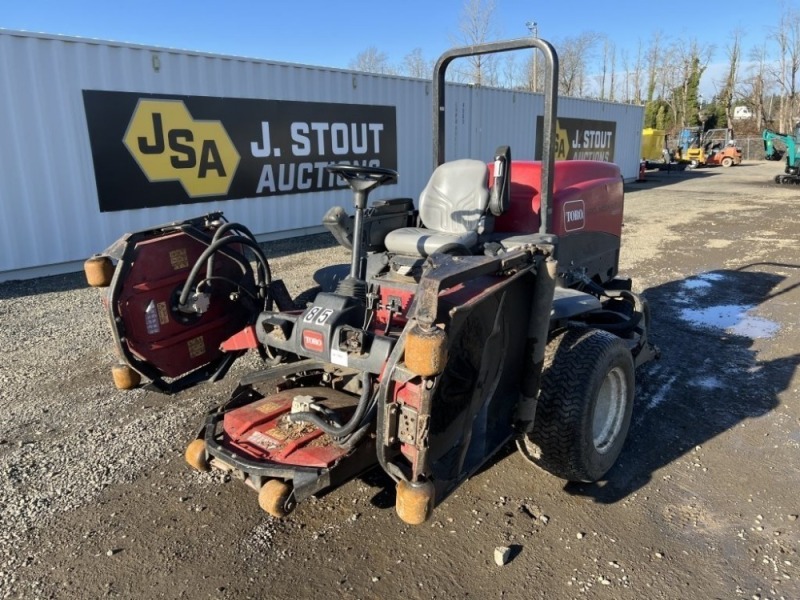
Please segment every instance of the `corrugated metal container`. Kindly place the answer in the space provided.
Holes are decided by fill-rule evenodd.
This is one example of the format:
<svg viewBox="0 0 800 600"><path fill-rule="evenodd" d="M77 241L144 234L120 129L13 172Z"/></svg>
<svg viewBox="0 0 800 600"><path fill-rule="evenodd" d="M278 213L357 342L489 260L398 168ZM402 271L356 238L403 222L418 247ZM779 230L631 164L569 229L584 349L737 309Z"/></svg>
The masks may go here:
<svg viewBox="0 0 800 600"><path fill-rule="evenodd" d="M334 204L350 207L351 197L347 190L219 201L100 213L82 90L100 90L158 94L303 101L396 106L398 185L386 190L385 196L417 196L429 177L432 165L431 84L426 81L118 43L2 30L0 34L0 162L4 167L0 179L0 281L77 270L84 258L106 247L123 233L220 210L230 219L245 224L262 239L291 236L317 231L323 213ZM533 158L537 115L541 114L543 101L541 95L452 84L448 89L447 156L490 160L497 145L510 144L514 158ZM621 166L625 179L636 177L643 111L641 107L573 99L560 99L560 116L616 122L614 161Z"/></svg>

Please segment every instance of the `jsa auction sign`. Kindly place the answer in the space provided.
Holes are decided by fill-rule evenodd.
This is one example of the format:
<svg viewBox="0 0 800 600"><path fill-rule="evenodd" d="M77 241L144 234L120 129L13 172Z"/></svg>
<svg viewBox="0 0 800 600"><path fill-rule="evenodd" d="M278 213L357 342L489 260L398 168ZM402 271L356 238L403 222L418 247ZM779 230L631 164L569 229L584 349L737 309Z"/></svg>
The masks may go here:
<svg viewBox="0 0 800 600"><path fill-rule="evenodd" d="M588 160L613 162L616 131L616 122L610 121L569 118L557 118L556 147L556 160ZM542 153L543 116L538 116L537 121L536 156L537 160L541 159Z"/></svg>
<svg viewBox="0 0 800 600"><path fill-rule="evenodd" d="M145 95L136 93L84 90L83 94L101 212L106 212L218 200L305 193L344 187L342 183L323 169L327 164L340 163L397 168L396 109L392 106L382 106L190 96Z"/></svg>

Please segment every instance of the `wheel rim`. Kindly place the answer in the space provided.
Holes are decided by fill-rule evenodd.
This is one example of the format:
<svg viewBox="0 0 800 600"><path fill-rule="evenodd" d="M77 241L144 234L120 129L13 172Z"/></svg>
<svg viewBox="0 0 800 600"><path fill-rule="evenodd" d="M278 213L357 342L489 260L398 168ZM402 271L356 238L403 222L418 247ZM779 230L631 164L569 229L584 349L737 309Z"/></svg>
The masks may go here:
<svg viewBox="0 0 800 600"><path fill-rule="evenodd" d="M597 451L602 454L607 452L613 447L621 429L624 419L627 396L627 381L623 370L619 367L613 367L607 374L599 390L594 412L592 433L594 446Z"/></svg>

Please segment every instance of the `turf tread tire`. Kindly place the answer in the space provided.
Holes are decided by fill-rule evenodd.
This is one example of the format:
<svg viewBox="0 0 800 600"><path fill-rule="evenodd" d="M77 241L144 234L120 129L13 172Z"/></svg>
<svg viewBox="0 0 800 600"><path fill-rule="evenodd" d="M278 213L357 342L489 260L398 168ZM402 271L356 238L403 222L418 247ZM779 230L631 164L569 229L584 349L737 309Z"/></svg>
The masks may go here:
<svg viewBox="0 0 800 600"><path fill-rule="evenodd" d="M522 441L524 454L538 466L556 476L571 481L593 482L601 478L615 462L624 444L630 422L633 402L634 372L633 359L624 342L616 336L598 329L572 328L565 331L553 339L546 348L541 385L533 430L528 439ZM621 367L627 381L626 398L622 425L610 449L602 454L596 451L592 438L593 400L612 365Z"/></svg>

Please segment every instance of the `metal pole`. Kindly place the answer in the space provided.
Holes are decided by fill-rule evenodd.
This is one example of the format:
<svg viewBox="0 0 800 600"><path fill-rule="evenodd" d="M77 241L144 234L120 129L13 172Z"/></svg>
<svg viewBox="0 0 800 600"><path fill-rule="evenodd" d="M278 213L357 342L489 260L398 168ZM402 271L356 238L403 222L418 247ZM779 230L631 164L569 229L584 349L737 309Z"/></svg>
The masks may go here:
<svg viewBox="0 0 800 600"><path fill-rule="evenodd" d="M538 91L538 53L534 52L533 58L532 81L532 90L534 93ZM538 23L534 21L526 21L526 26L529 30L534 38L538 38Z"/></svg>

